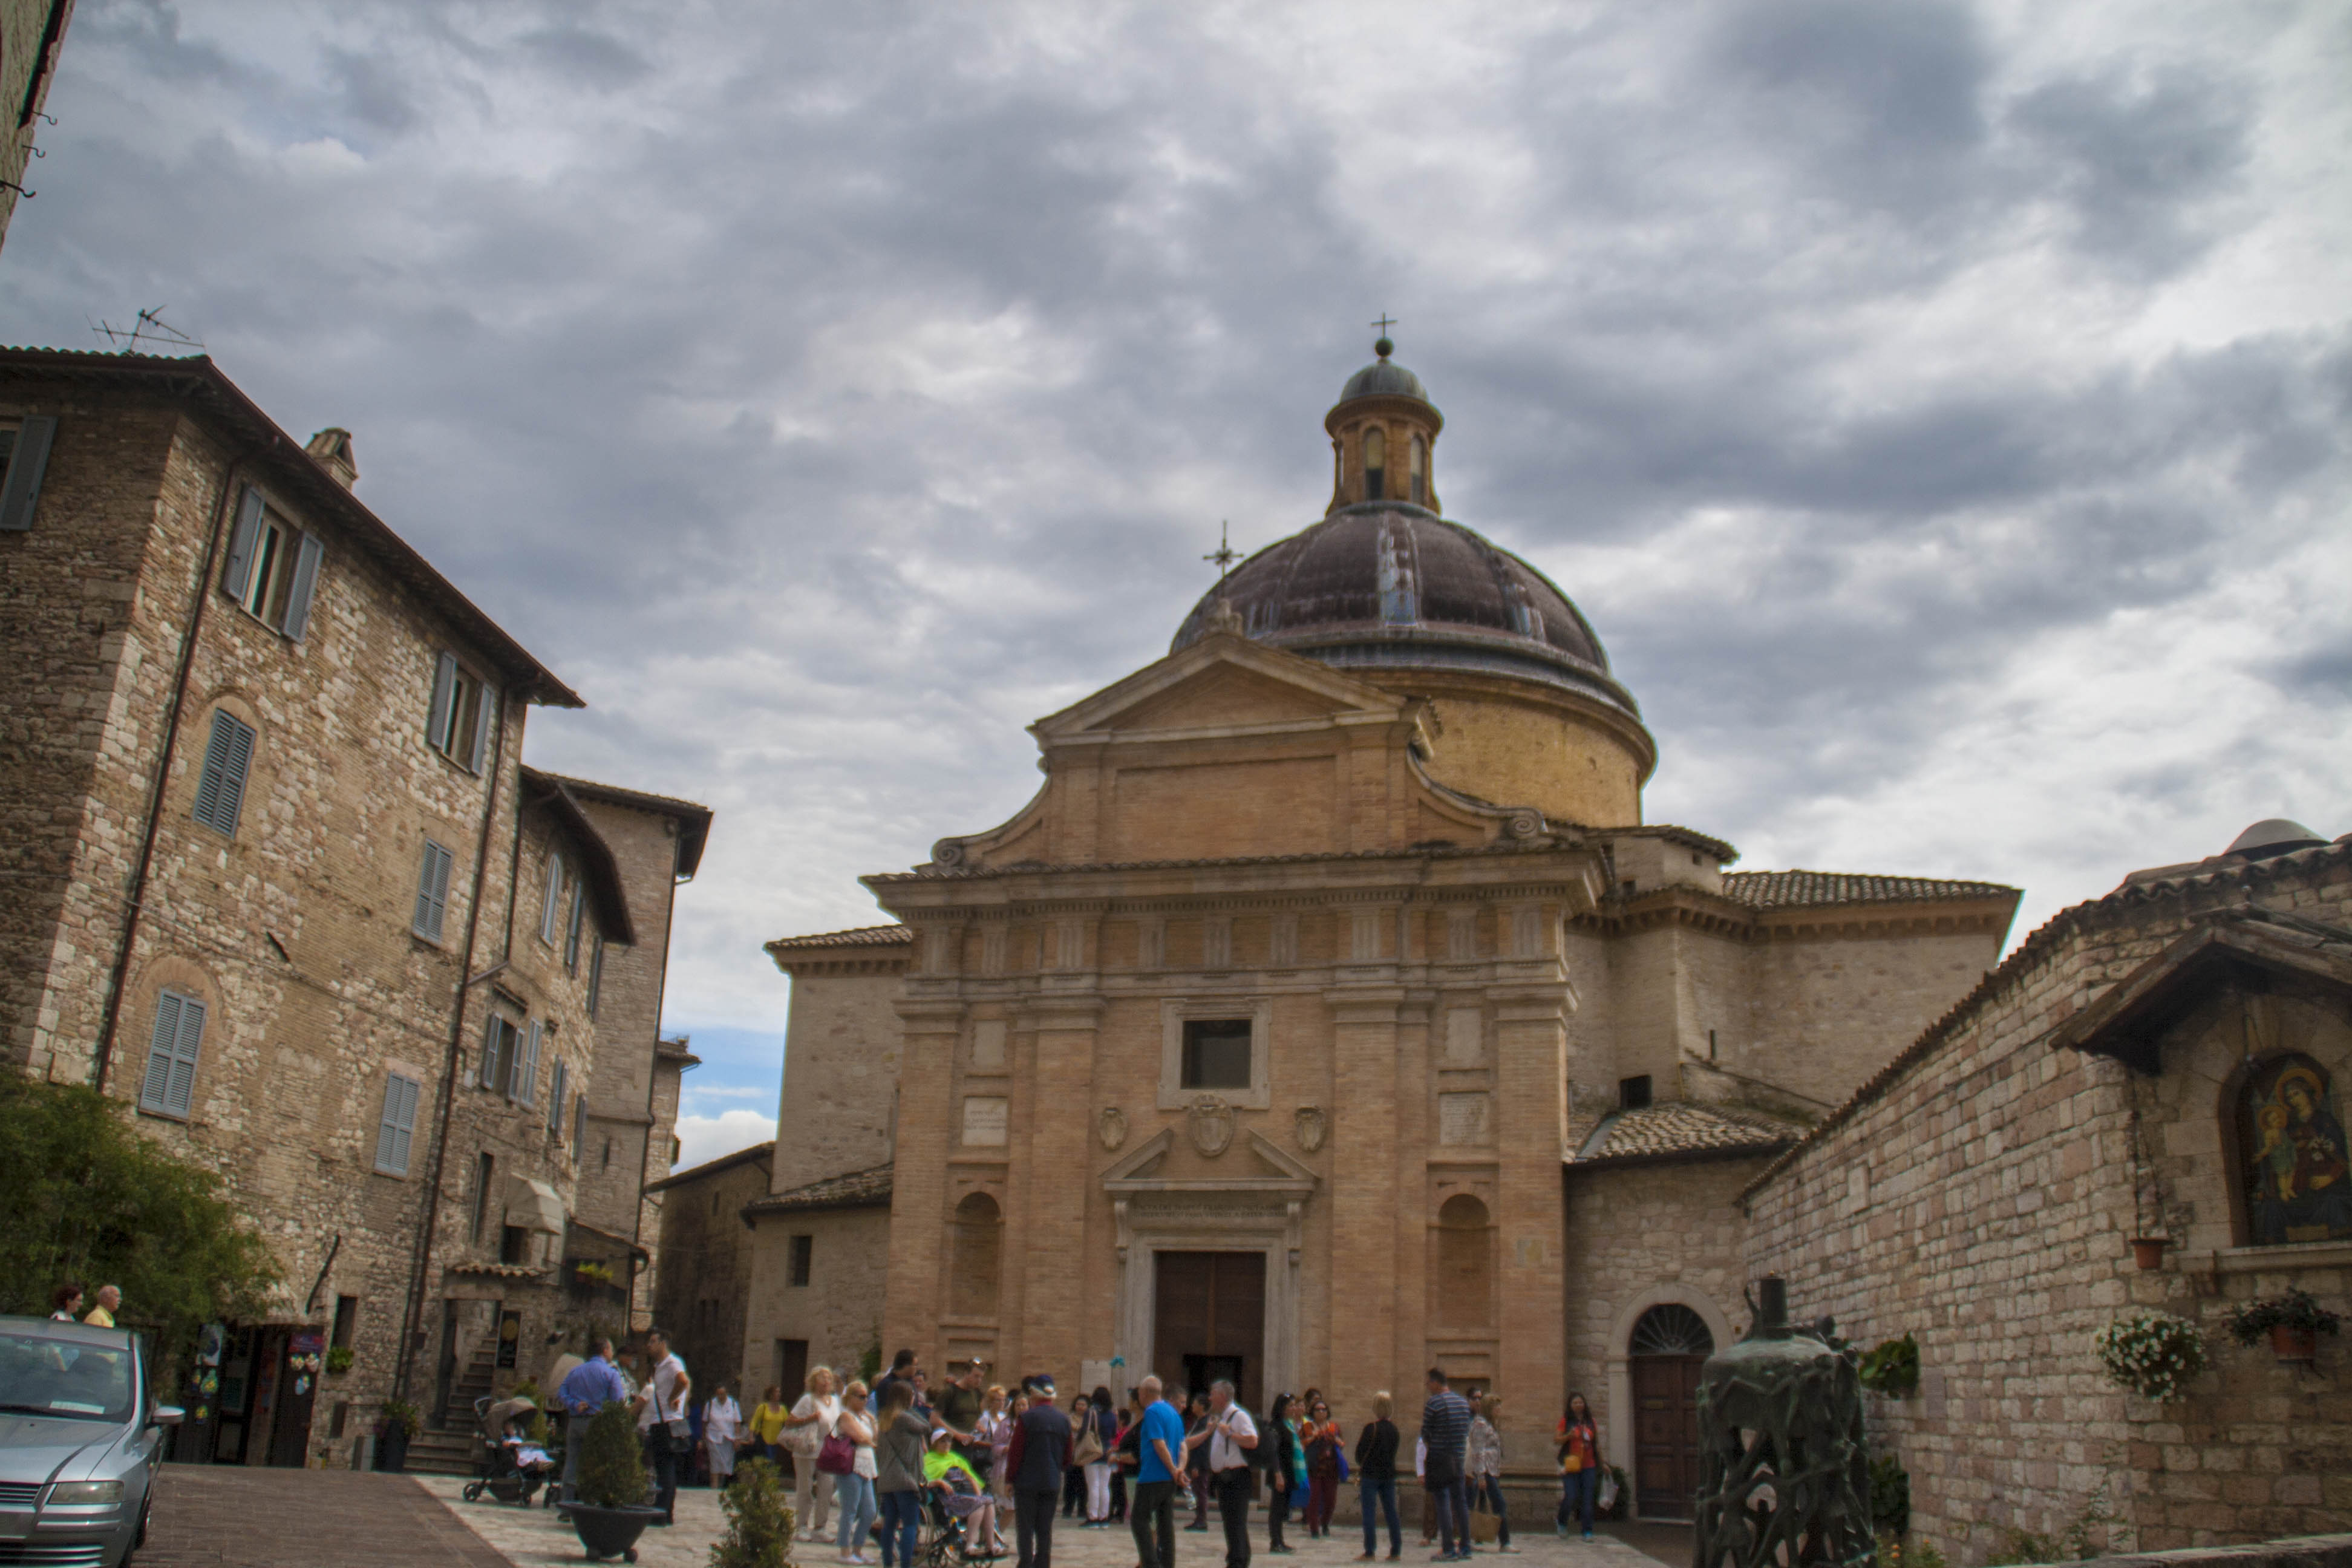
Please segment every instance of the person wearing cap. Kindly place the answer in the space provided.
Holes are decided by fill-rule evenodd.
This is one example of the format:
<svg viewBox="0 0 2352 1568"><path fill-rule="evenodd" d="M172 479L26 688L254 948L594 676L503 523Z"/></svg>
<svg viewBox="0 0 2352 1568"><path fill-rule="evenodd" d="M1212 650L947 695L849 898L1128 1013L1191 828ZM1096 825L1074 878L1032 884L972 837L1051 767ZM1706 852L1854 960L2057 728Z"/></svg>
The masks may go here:
<svg viewBox="0 0 2352 1568"><path fill-rule="evenodd" d="M1041 1373L1025 1380L1032 1402L1020 1419L1008 1449L1007 1462L1013 1476L1019 1568L1051 1568L1053 1521L1074 1434L1068 1415L1056 1406L1054 1379Z"/></svg>
<svg viewBox="0 0 2352 1568"><path fill-rule="evenodd" d="M996 1526L994 1501L987 1494L975 1469L952 1447L954 1434L943 1425L931 1430L923 1464L924 1484L938 1494L945 1509L966 1521L966 1555L1003 1555L1003 1546Z"/></svg>

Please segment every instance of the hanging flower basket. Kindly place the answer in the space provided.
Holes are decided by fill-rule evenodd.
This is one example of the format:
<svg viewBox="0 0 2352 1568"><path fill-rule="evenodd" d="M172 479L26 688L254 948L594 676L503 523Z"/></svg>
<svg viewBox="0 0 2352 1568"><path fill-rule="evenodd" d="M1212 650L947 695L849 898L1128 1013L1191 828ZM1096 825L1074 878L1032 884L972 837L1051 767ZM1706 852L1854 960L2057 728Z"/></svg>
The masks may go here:
<svg viewBox="0 0 2352 1568"><path fill-rule="evenodd" d="M2240 1343L2250 1347L2267 1335L2278 1362L2308 1363L2315 1361L2317 1335L2339 1332L2340 1316L2319 1304L2309 1293L2298 1288L2279 1298L2260 1300L2231 1310L2229 1315L2230 1331Z"/></svg>
<svg viewBox="0 0 2352 1568"><path fill-rule="evenodd" d="M2208 1358L2203 1336L2195 1324L2167 1312L2141 1310L2126 1313L2095 1333L2095 1348L2112 1383L2143 1397L2161 1402L2179 1399L2188 1383L2205 1369Z"/></svg>

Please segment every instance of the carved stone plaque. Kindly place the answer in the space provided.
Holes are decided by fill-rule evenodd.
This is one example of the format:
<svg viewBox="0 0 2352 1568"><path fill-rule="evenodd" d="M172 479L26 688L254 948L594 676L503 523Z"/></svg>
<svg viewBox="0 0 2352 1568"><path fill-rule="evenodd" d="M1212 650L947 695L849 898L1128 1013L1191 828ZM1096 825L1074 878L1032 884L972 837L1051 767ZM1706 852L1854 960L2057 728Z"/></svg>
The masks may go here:
<svg viewBox="0 0 2352 1568"><path fill-rule="evenodd" d="M1007 1063L1007 1021L1001 1019L983 1019L976 1021L973 1026L971 1062L973 1071L993 1073L1005 1070Z"/></svg>
<svg viewBox="0 0 2352 1568"><path fill-rule="evenodd" d="M1104 1108L1099 1114L1097 1131L1100 1142L1107 1151L1115 1151L1122 1146L1128 1135L1129 1122L1124 1111L1116 1106Z"/></svg>
<svg viewBox="0 0 2352 1568"><path fill-rule="evenodd" d="M1005 1146L1008 1142L1008 1100L1001 1096L970 1096L962 1101L961 1142L967 1146Z"/></svg>
<svg viewBox="0 0 2352 1568"><path fill-rule="evenodd" d="M1318 1152L1327 1141L1328 1130L1328 1117L1321 1108L1314 1106L1299 1107L1295 1115L1296 1136L1300 1148L1308 1154Z"/></svg>
<svg viewBox="0 0 2352 1568"><path fill-rule="evenodd" d="M1223 1153L1231 1144L1234 1135L1237 1119L1234 1107L1221 1098L1213 1095L1203 1095L1193 1100L1188 1118L1190 1136L1197 1151L1205 1157L1213 1158Z"/></svg>
<svg viewBox="0 0 2352 1568"><path fill-rule="evenodd" d="M1490 1142L1490 1097L1483 1091L1439 1094L1439 1143L1449 1146L1479 1146Z"/></svg>

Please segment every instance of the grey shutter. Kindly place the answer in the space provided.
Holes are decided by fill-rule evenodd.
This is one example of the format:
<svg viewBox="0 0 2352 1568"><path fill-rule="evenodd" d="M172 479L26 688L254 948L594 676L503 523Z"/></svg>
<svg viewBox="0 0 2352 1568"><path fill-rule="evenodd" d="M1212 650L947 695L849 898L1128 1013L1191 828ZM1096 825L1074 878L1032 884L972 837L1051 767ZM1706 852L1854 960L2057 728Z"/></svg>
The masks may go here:
<svg viewBox="0 0 2352 1568"><path fill-rule="evenodd" d="M586 1097L583 1091L573 1096L572 1128L572 1144L576 1159L584 1155L584 1137L587 1110Z"/></svg>
<svg viewBox="0 0 2352 1568"><path fill-rule="evenodd" d="M139 1100L142 1109L160 1110L164 1108L183 999L168 990L161 994L151 1040L151 1048Z"/></svg>
<svg viewBox="0 0 2352 1568"><path fill-rule="evenodd" d="M478 773L488 754L489 734L498 699L496 694L486 683L481 689L477 706L477 721L466 765Z"/></svg>
<svg viewBox="0 0 2352 1568"><path fill-rule="evenodd" d="M551 850L546 882L543 889L540 936L542 942L552 946L556 939L561 906L560 899L564 868L560 852Z"/></svg>
<svg viewBox="0 0 2352 1568"><path fill-rule="evenodd" d="M498 1060L503 1020L494 1014L487 1020L478 1082L482 1088L496 1088L498 1083Z"/></svg>
<svg viewBox="0 0 2352 1568"><path fill-rule="evenodd" d="M581 943L585 904L584 877L573 879L572 895L567 919L565 943L565 964L568 972L576 973Z"/></svg>
<svg viewBox="0 0 2352 1568"><path fill-rule="evenodd" d="M457 671L457 664L453 655L444 652L438 655L427 726L428 744L439 748L443 746L445 731L447 726Z"/></svg>
<svg viewBox="0 0 2352 1568"><path fill-rule="evenodd" d="M604 964L605 944L599 931L593 940L591 945L590 973L586 998L586 1011L592 1022L596 1018L600 998L602 972Z"/></svg>
<svg viewBox="0 0 2352 1568"><path fill-rule="evenodd" d="M247 485L241 498L223 578L223 586L229 595L242 602L247 591L255 546L262 526L264 498L257 487Z"/></svg>
<svg viewBox="0 0 2352 1568"><path fill-rule="evenodd" d="M429 838L425 838L415 913L412 927L420 934L437 942L442 937L445 921L448 881L453 861L453 853Z"/></svg>
<svg viewBox="0 0 2352 1568"><path fill-rule="evenodd" d="M395 1073L387 1078L375 1164L378 1171L390 1174L404 1175L408 1174L420 1085L415 1081Z"/></svg>
<svg viewBox="0 0 2352 1568"><path fill-rule="evenodd" d="M147 1068L141 1090L141 1108L175 1115L186 1115L192 1101L193 1082L205 1020L205 1006L195 999L166 990L160 998Z"/></svg>
<svg viewBox="0 0 2352 1568"><path fill-rule="evenodd" d="M537 1020L531 1020L529 1026L520 1067L509 1097L524 1106L532 1106L542 1037L541 1024Z"/></svg>
<svg viewBox="0 0 2352 1568"><path fill-rule="evenodd" d="M562 1108L565 1102L568 1081L568 1064L559 1058L554 1064L551 1083L548 1124L550 1137L560 1142L562 1134Z"/></svg>
<svg viewBox="0 0 2352 1568"><path fill-rule="evenodd" d="M224 709L215 713L192 815L200 821L234 838L241 813L241 804L255 739L255 731Z"/></svg>
<svg viewBox="0 0 2352 1568"><path fill-rule="evenodd" d="M0 531L26 531L31 528L57 421L53 416L28 416L22 420L8 458L5 484L0 486Z"/></svg>
<svg viewBox="0 0 2352 1568"><path fill-rule="evenodd" d="M305 637L323 547L318 536L307 534L301 535L283 631L288 637L299 642Z"/></svg>

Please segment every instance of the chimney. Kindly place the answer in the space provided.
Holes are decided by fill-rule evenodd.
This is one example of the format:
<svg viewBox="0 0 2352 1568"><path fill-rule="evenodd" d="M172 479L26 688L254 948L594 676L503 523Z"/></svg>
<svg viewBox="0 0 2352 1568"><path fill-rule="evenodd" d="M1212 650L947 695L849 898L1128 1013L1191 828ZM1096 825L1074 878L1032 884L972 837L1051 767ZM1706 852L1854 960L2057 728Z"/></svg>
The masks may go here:
<svg viewBox="0 0 2352 1568"><path fill-rule="evenodd" d="M351 432L340 427L329 427L315 434L307 444L306 448L346 489L354 488L358 474L353 454Z"/></svg>

